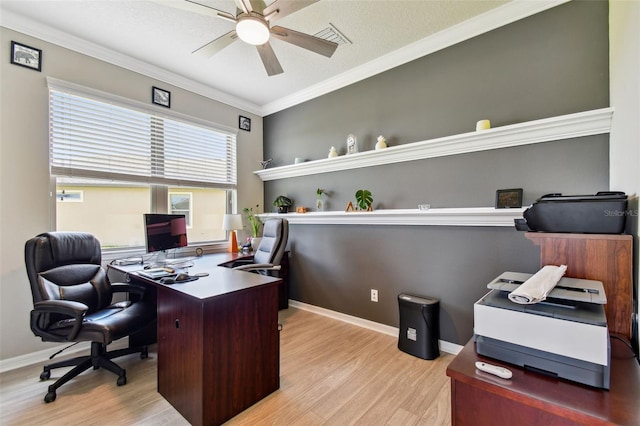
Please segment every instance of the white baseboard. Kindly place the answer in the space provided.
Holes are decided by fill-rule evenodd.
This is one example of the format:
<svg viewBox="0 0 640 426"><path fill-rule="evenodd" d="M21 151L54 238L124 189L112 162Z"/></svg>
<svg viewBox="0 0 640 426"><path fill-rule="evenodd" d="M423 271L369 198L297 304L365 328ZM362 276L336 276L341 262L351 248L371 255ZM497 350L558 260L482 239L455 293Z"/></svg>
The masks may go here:
<svg viewBox="0 0 640 426"><path fill-rule="evenodd" d="M293 300L289 300L289 306L311 312L375 331L384 334L397 337L399 332L398 328L341 313L301 302ZM35 364L49 362L49 357L54 353L69 345L59 345L38 351L3 360L0 360L0 373ZM462 350L463 346L450 342L439 340L439 347L441 351L456 355ZM90 342L82 342L61 353L62 356L76 354L83 351L88 352L90 349ZM120 340L112 343L109 347L110 350L124 348L128 346L128 338L124 338Z"/></svg>
<svg viewBox="0 0 640 426"><path fill-rule="evenodd" d="M345 322L354 325L375 331L384 334L397 337L399 333L399 329L394 327L353 316L293 300L289 300L289 305L292 307L307 311ZM442 352L444 352L456 355L462 350L463 346L453 343L441 340L439 340L439 347Z"/></svg>
<svg viewBox="0 0 640 426"><path fill-rule="evenodd" d="M0 373L40 363L44 364L56 361L48 359L52 354L70 345L68 344L63 344L38 351L3 360L0 360ZM81 342L61 353L60 356L63 357L68 355L77 354L83 351L89 353L91 347L90 342ZM109 350L126 348L128 345L128 338L123 338L109 345Z"/></svg>

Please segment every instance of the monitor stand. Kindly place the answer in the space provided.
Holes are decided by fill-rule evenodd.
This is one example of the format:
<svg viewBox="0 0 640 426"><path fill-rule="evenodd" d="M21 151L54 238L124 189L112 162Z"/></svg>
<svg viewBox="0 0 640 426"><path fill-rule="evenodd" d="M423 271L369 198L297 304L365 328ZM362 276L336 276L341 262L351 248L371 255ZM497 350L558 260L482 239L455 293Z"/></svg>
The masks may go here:
<svg viewBox="0 0 640 426"><path fill-rule="evenodd" d="M155 252L155 259L149 263L148 267L153 268L159 268L166 267L167 265L167 255L165 250L161 251Z"/></svg>
<svg viewBox="0 0 640 426"><path fill-rule="evenodd" d="M167 254L165 250L164 250L157 252L157 255L155 261L156 264L163 266L166 264L167 258Z"/></svg>
<svg viewBox="0 0 640 426"><path fill-rule="evenodd" d="M192 257L176 258L167 258L167 251L159 251L154 262L156 267L182 268L187 268L193 266L193 260L196 259Z"/></svg>

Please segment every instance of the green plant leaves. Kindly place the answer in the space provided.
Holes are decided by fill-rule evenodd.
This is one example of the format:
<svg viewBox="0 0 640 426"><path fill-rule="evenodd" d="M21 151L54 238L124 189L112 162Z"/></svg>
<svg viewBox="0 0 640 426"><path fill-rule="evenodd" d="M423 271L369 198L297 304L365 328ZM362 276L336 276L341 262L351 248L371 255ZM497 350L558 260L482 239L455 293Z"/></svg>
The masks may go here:
<svg viewBox="0 0 640 426"><path fill-rule="evenodd" d="M365 189L361 189L356 191L355 195L357 204L358 204L359 208L363 210L367 210L374 200L370 191Z"/></svg>
<svg viewBox="0 0 640 426"><path fill-rule="evenodd" d="M280 195L274 200L273 204L275 207L290 206L293 204L292 200L286 196Z"/></svg>

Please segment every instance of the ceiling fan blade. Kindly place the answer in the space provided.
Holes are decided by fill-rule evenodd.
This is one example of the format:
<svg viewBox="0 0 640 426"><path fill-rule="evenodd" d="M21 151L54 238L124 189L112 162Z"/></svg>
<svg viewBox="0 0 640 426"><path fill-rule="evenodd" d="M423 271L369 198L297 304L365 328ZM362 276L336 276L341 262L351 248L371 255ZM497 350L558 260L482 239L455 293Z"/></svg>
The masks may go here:
<svg viewBox="0 0 640 426"><path fill-rule="evenodd" d="M252 11L252 6L250 2L249 1L241 0L234 0L236 7L244 13L248 13Z"/></svg>
<svg viewBox="0 0 640 426"><path fill-rule="evenodd" d="M265 43L266 44L256 46L261 59L266 70L268 75L271 76L283 73L283 70L269 42Z"/></svg>
<svg viewBox="0 0 640 426"><path fill-rule="evenodd" d="M269 15L269 20L271 22L284 17L299 10L308 6L320 0L298 0L294 1L290 0L277 0L265 8L262 13L265 17ZM271 14L274 16L270 16Z"/></svg>
<svg viewBox="0 0 640 426"><path fill-rule="evenodd" d="M249 0L253 11L264 15L264 9L266 8L266 4L264 0Z"/></svg>
<svg viewBox="0 0 640 426"><path fill-rule="evenodd" d="M228 46L232 43L238 39L238 37L235 30L233 30L206 44L193 52L193 53L206 58L209 58Z"/></svg>
<svg viewBox="0 0 640 426"><path fill-rule="evenodd" d="M160 4L177 9L189 11L195 13L206 16L217 17L222 17L235 20L235 16L230 13L219 10L197 2L191 0L177 1L151 0L159 4Z"/></svg>
<svg viewBox="0 0 640 426"><path fill-rule="evenodd" d="M336 43L326 40L307 34L299 32L279 26L275 26L271 28L271 35L278 39L295 45L330 58L338 47Z"/></svg>

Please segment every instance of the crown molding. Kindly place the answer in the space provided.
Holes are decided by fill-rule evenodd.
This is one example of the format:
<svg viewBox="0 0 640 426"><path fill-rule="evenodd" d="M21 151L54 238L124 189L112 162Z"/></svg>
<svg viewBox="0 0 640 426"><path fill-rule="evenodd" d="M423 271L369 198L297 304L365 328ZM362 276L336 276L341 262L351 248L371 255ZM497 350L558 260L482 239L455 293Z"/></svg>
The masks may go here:
<svg viewBox="0 0 640 426"><path fill-rule="evenodd" d="M266 104L261 107L262 115L266 116L326 94L414 60L503 26L568 2L569 0L543 0L539 1L525 0L513 0L508 3L446 29L336 76L288 96Z"/></svg>
<svg viewBox="0 0 640 426"><path fill-rule="evenodd" d="M2 10L0 17L0 26L16 31L91 57L175 86L256 115L262 115L260 106L198 82L148 63L118 52L87 41L29 19L10 11Z"/></svg>
<svg viewBox="0 0 640 426"><path fill-rule="evenodd" d="M565 3L571 0L513 0L503 5L425 38L353 69L293 94L263 105L259 105L169 71L71 35L5 10L0 14L0 26L23 33L80 53L181 88L211 99L262 117L285 109L355 83L398 66L500 27Z"/></svg>

